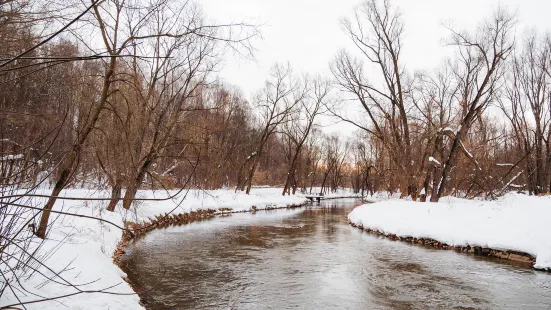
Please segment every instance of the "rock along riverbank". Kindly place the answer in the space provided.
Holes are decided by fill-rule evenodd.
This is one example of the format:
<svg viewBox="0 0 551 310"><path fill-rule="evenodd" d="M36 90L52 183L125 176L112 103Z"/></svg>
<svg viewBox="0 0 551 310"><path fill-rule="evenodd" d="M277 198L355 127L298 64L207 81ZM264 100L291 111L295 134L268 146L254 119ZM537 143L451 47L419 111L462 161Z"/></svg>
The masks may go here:
<svg viewBox="0 0 551 310"><path fill-rule="evenodd" d="M394 199L356 207L348 216L350 224L372 234L384 236L390 239L477 255L501 258L528 264L539 270L551 270L551 200L551 196L540 197L517 194L509 194L495 201L470 200L447 197L437 203L425 203Z"/></svg>

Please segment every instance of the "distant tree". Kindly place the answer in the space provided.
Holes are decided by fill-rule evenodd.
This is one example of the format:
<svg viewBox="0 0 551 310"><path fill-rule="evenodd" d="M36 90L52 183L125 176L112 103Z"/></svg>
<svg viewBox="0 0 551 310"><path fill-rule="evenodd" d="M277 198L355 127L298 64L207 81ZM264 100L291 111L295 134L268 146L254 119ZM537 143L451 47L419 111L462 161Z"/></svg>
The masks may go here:
<svg viewBox="0 0 551 310"><path fill-rule="evenodd" d="M298 110L298 119L287 123L286 135L291 139L293 145L287 176L283 190L283 195L287 194L291 194L291 188L294 195L298 185L296 181L296 173L297 166L300 160L300 155L307 139L311 132L315 127L315 122L319 115L325 112L325 107L329 104L328 95L330 91L330 83L319 78L314 80L305 79L304 82L307 93L297 106Z"/></svg>
<svg viewBox="0 0 551 310"><path fill-rule="evenodd" d="M266 85L256 96L253 103L260 114L260 124L261 128L260 135L256 142L256 146L254 152L248 156L240 169L240 175L237 189L244 190L249 194L252 186L252 181L258 166L265 147L270 138L280 129L283 124L292 121L292 113L298 104L305 99L306 93L306 86L301 84L293 75L290 66L275 65L272 69L270 79L266 81ZM246 176L243 180L243 170L248 167Z"/></svg>
<svg viewBox="0 0 551 310"><path fill-rule="evenodd" d="M500 106L510 123L515 141L518 147L522 152L519 157L527 174L529 193L537 194L550 192L550 149L549 145L551 114L550 106L551 102L551 76L547 73L551 54L551 46L547 45L545 39L538 38L535 34L531 34L524 42L517 55L509 62L510 68L507 77L505 96L500 98Z"/></svg>

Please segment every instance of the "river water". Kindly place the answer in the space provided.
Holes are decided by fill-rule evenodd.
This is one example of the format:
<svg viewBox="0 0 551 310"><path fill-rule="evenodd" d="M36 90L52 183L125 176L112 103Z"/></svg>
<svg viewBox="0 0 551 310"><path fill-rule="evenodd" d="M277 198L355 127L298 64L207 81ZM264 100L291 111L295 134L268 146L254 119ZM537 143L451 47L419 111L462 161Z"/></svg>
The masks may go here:
<svg viewBox="0 0 551 310"><path fill-rule="evenodd" d="M144 303L150 309L551 309L551 274L532 270L528 267L501 260L484 258L392 241L363 232L348 225L346 216L358 202L344 199L328 201L294 210L278 210L239 214L153 231L127 248L127 253L124 258L129 279L141 290Z"/></svg>

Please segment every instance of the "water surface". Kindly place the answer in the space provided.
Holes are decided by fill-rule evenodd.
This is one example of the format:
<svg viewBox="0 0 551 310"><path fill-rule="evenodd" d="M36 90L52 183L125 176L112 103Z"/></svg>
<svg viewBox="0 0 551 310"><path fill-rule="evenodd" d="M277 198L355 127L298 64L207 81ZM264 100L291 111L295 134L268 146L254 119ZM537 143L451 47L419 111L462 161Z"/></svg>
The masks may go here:
<svg viewBox="0 0 551 310"><path fill-rule="evenodd" d="M293 210L280 210L234 215L154 231L130 246L124 259L127 264L126 272L133 283L141 289L146 306L151 309L551 309L551 274L535 271L525 266L501 260L476 257L443 250L421 247L370 235L348 225L346 217L357 202L353 200L332 200Z"/></svg>

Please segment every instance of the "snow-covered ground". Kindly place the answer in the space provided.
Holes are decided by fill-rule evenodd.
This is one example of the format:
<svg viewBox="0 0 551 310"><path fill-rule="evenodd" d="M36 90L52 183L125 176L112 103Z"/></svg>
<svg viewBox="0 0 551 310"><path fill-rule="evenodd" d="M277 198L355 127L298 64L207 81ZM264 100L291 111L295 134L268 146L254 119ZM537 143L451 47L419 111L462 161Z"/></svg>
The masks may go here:
<svg viewBox="0 0 551 310"><path fill-rule="evenodd" d="M396 193L392 195L388 192L375 192L372 196L366 191L362 197L361 193L354 193L353 189L349 188L340 188L333 192L329 190L324 194L324 197L329 199L338 198L362 198L370 202L374 202L379 201L386 200L393 197L397 199L400 195L400 193ZM313 195L317 195L321 191L321 187L315 187L311 189L313 190L308 189L305 193L296 192L297 196Z"/></svg>
<svg viewBox="0 0 551 310"><path fill-rule="evenodd" d="M537 197L511 193L495 201L467 200L448 197L442 198L440 203L425 203L408 201L396 199L364 205L354 209L348 216L350 222L361 227L379 231L385 234L393 234L402 237L429 238L454 246L477 246L486 247L498 250L510 250L528 253L536 257L536 263L534 267L540 269L551 269L551 196Z"/></svg>
<svg viewBox="0 0 551 310"><path fill-rule="evenodd" d="M326 189L326 191L324 195L325 198L332 198L353 197L361 197L361 193L354 193L353 189L349 188L340 188L333 192L330 190ZM301 194L298 190L296 194L299 196L310 195L317 195L321 192L321 188L319 187L313 187L312 189L308 188L306 192Z"/></svg>
<svg viewBox="0 0 551 310"><path fill-rule="evenodd" d="M85 293L48 302L26 305L27 309L142 309L139 303L139 298L124 280L125 274L112 262L112 256L122 234L120 229L108 223L86 218L52 214L51 221L55 221L49 233L47 240L43 242L38 253L47 257L45 264L62 277L49 280L37 273L28 273L22 280L20 285L15 285L18 297L23 301L33 300L71 294L77 292L76 288L65 285L65 280L74 284L82 291L93 291L105 289L109 294L96 293L92 294ZM206 191L194 190L180 193L176 198L162 201L139 201L135 210L126 211L119 206L114 213L105 210L108 201L86 201L58 200L54 210L101 218L122 227L124 221L141 221L153 216L171 212L178 214L200 209L208 209L231 208L235 211L248 211L254 206L259 210L268 207L284 207L288 205L300 204L306 201L305 197L295 196L281 196L282 189L274 188L252 189L251 196L241 192L236 193L232 190L218 190ZM96 198L109 197L109 193L78 189L64 191L60 196ZM17 302L13 294L6 288L0 300L0 307L12 304ZM138 196L142 198L161 198L167 196L167 192L140 191ZM47 277L52 278L54 274L42 266L39 270ZM36 194L49 194L49 190L44 190ZM31 251L38 247L38 243L31 246ZM8 263L13 266L15 258ZM171 191L169 195L177 194ZM31 212L26 216L33 216Z"/></svg>
<svg viewBox="0 0 551 310"><path fill-rule="evenodd" d="M301 195L282 196L282 189L278 188L252 188L250 196L240 191L236 192L232 189L208 190L192 190L180 193L178 196L176 191L158 191L153 196L151 191L139 191L136 197L143 198L156 198L177 195L176 198L163 201L149 201L137 202L138 206L137 211L134 215L133 221L141 221L157 215L171 212L177 214L204 209L208 209L231 208L234 212L246 211L250 211L253 206L258 210L265 209L269 207L285 207L289 205L298 205L308 201Z"/></svg>
<svg viewBox="0 0 551 310"><path fill-rule="evenodd" d="M389 200L390 199L397 199L401 196L399 192L392 194L390 192L382 191L380 192L375 192L373 195L369 194L365 194L367 195L362 198L366 201L371 203Z"/></svg>

